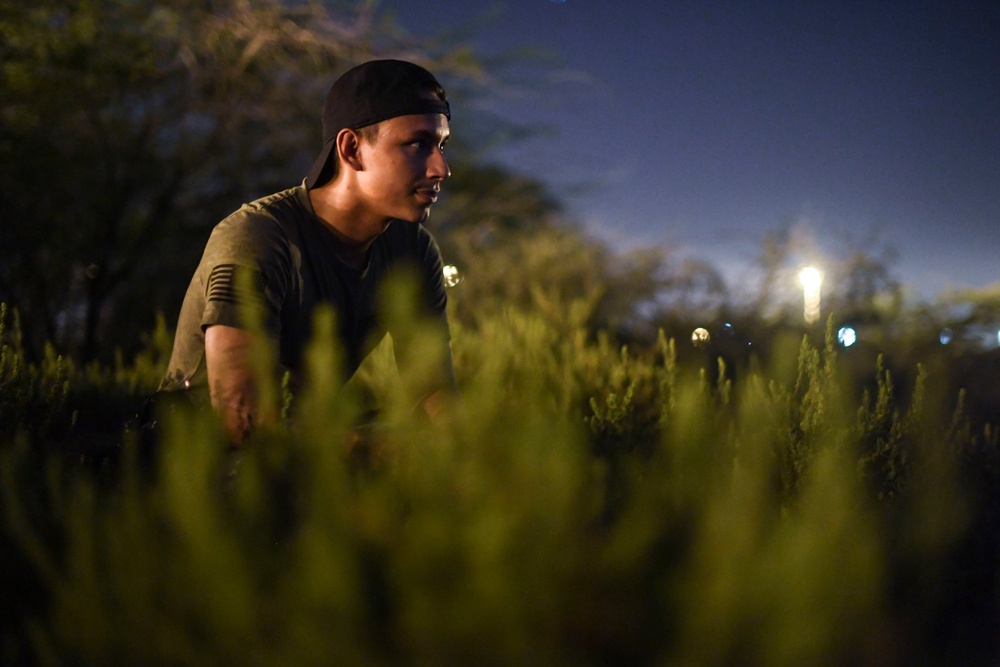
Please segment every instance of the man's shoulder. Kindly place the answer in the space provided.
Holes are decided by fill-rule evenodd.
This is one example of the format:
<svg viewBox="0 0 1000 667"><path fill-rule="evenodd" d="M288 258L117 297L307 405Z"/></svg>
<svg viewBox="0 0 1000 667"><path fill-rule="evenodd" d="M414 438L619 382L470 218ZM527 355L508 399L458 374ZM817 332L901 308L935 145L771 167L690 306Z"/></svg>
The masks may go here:
<svg viewBox="0 0 1000 667"><path fill-rule="evenodd" d="M296 186L265 196L243 205L236 213L244 212L249 215L256 214L278 218L289 215L301 215L308 212L304 205L303 199L308 196L304 184Z"/></svg>
<svg viewBox="0 0 1000 667"><path fill-rule="evenodd" d="M259 224L263 221L269 221L284 225L296 223L309 213L302 199L307 196L302 185L268 195L244 204L226 218L222 222L233 225Z"/></svg>
<svg viewBox="0 0 1000 667"><path fill-rule="evenodd" d="M256 199L244 204L217 224L213 232L214 237L257 239L298 237L294 232L304 216L309 215L302 202L303 192L302 185Z"/></svg>
<svg viewBox="0 0 1000 667"><path fill-rule="evenodd" d="M235 263L254 261L260 262L269 257L292 257L295 247L299 245L301 221L308 213L303 210L301 188L291 188L261 198L245 204L218 223L212 231L204 256L209 263L225 261Z"/></svg>

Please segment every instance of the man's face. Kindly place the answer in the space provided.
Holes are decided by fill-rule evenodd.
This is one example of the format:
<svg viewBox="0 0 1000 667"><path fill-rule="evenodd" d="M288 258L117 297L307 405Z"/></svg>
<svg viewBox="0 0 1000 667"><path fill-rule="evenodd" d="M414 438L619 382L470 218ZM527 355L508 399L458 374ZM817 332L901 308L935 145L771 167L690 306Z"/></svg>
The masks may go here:
<svg viewBox="0 0 1000 667"><path fill-rule="evenodd" d="M360 152L363 169L358 176L358 184L366 206L374 213L380 216L412 222L421 222L427 219L431 206L437 199L441 184L451 174L442 149L450 136L449 120L442 114L416 114L392 118L379 124L377 136L371 141L361 141Z"/></svg>

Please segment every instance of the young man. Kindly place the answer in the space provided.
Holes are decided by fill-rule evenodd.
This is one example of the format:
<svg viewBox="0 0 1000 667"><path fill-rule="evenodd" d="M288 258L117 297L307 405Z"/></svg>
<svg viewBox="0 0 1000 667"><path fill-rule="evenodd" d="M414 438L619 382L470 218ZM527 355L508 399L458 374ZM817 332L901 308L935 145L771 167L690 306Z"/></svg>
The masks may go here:
<svg viewBox="0 0 1000 667"><path fill-rule="evenodd" d="M233 442L242 442L255 420L256 391L250 357L252 335L242 318L247 302L260 306L265 332L275 340L281 370L289 370L295 378L302 369L304 347L311 333L313 310L322 302L334 306L348 378L387 330L379 321L376 299L385 275L397 265L416 269L425 306L440 324L442 345L448 346L442 262L437 245L421 223L425 221L445 179L451 174L442 150L449 137L450 109L443 89L429 71L409 62L377 59L351 69L334 83L326 98L323 115L324 146L303 184L247 204L222 221L213 231L185 297L179 319L173 351L161 390L207 387L212 406L222 415ZM447 347L442 377L451 380L451 347Z"/></svg>

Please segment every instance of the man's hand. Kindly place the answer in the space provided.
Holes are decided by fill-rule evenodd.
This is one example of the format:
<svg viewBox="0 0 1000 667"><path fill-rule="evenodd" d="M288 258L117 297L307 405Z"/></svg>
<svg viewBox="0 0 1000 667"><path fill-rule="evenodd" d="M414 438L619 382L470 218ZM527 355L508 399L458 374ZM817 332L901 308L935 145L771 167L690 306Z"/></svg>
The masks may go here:
<svg viewBox="0 0 1000 667"><path fill-rule="evenodd" d="M245 440L256 421L257 389L250 362L250 355L253 336L249 331L223 325L214 325L207 328L205 334L205 361L212 406L221 417L233 445L241 445Z"/></svg>

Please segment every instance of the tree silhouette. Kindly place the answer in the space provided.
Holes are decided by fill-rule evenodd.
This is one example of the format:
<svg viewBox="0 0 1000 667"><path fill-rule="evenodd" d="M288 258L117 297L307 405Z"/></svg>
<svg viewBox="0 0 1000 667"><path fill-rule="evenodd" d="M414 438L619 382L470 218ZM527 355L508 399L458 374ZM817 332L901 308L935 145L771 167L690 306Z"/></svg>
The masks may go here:
<svg viewBox="0 0 1000 667"><path fill-rule="evenodd" d="M0 232L0 299L19 308L26 348L37 356L44 340L88 359L139 338L137 333L150 327L157 309L173 314L212 225L243 202L295 184L302 178L319 146L319 112L326 89L335 76L354 64L375 57L403 56L474 81L479 67L472 58L434 57L417 47L387 20L374 15L370 3L341 4L334 10L320 3L179 0L171 3L121 0L22 3L4 0L0 4Z"/></svg>

